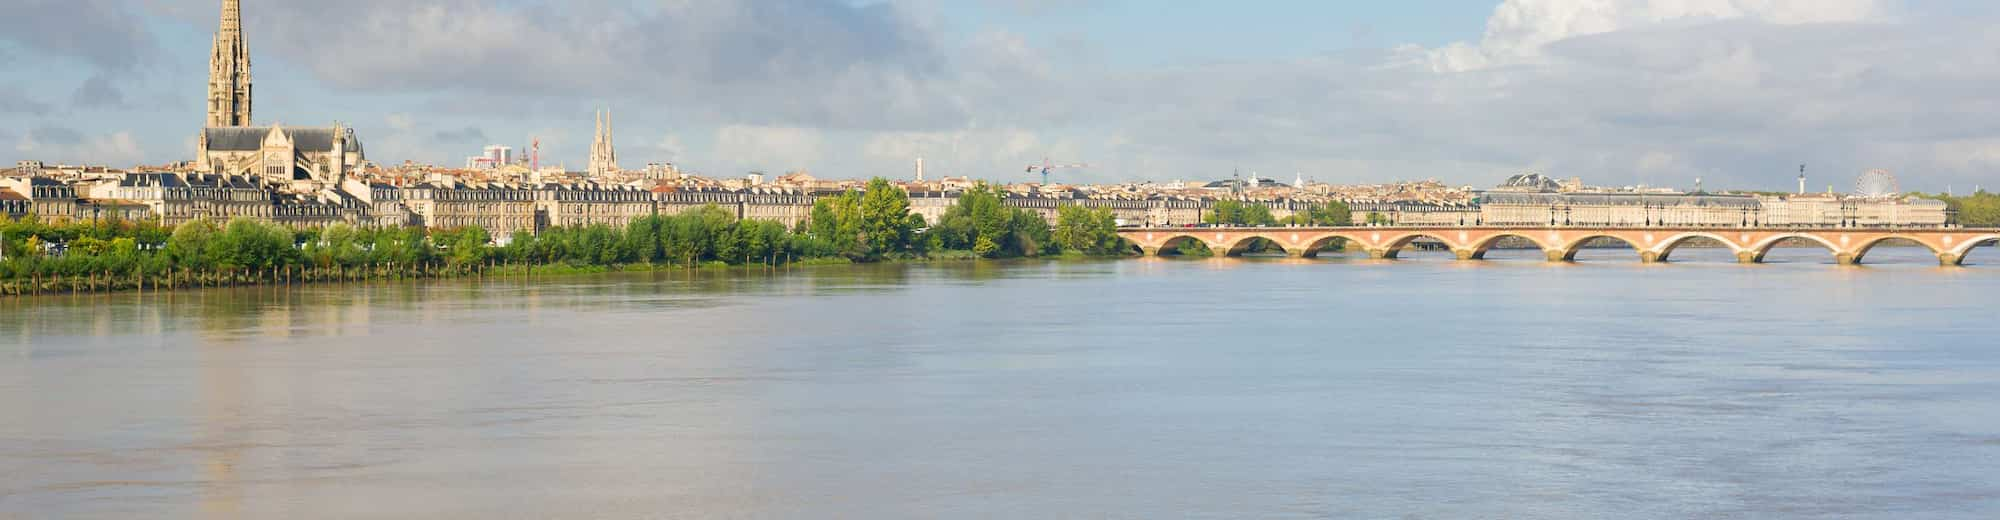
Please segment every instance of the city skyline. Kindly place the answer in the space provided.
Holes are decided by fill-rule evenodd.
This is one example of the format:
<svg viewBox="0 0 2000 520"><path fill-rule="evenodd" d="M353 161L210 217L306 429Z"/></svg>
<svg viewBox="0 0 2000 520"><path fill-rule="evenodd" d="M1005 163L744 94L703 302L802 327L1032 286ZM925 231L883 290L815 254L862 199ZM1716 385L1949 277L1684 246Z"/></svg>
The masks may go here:
<svg viewBox="0 0 2000 520"><path fill-rule="evenodd" d="M714 176L805 168L825 177L903 176L914 158L927 157L931 174L1031 182L1018 165L1048 157L1097 164L1057 178L1081 182L1221 178L1233 169L1336 183L1428 178L1475 185L1524 169L1607 184L1691 185L1698 176L1719 187L1784 190L1798 162L1812 164L1815 190L1877 167L1897 171L1913 191L1979 185L2000 157L2000 129L1980 94L1990 67L1971 66L1999 44L1970 36L1995 10L1968 2L1638 1L1429 2L1413 7L1260 5L1211 17L1144 13L1124 2L692 3L656 8L614 1L486 3L460 0L408 10L399 2L354 2L337 9L319 4L250 2L242 21L257 70L258 125L347 123L367 137L373 161L452 164L489 143L521 147L539 137L545 161L583 170L591 144L581 113L607 106L618 112L626 166L666 160ZM190 160L204 82L194 78L215 31L215 0L30 2L5 7L17 24L0 33L0 64L44 74L0 81L0 111L17 123L0 131L7 159L122 165ZM1328 19L1325 30L1291 39L1245 28L1277 13L1295 13L1288 25ZM314 28L325 19L368 21L336 33Z"/></svg>

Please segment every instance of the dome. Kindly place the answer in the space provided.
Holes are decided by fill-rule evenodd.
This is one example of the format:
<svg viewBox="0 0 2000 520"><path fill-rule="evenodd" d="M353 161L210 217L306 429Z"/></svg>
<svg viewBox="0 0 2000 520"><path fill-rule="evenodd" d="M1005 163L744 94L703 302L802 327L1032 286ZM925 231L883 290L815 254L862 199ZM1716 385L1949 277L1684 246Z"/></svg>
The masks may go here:
<svg viewBox="0 0 2000 520"><path fill-rule="evenodd" d="M1559 191L1560 187L1559 183L1538 173L1525 173L1511 176L1498 187L1514 191L1545 191L1550 192Z"/></svg>

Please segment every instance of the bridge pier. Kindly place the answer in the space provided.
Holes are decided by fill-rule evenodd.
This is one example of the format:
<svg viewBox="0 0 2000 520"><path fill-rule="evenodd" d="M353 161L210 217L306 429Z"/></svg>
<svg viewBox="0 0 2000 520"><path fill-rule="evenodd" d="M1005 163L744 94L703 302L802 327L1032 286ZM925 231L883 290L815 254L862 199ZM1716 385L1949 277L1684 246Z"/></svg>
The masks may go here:
<svg viewBox="0 0 2000 520"><path fill-rule="evenodd" d="M1443 243L1458 260L1482 260L1487 248L1510 237L1535 242L1550 262L1574 260L1577 249L1597 240L1617 239L1634 247L1644 263L1665 263L1676 248L1696 240L1711 241L1733 253L1740 264L1763 263L1772 248L1816 244L1830 250L1839 265L1861 264L1869 249L1888 240L1914 241L1933 251L1941 266L1964 265L1967 249L2000 241L2000 229L1938 228L1882 228L1860 227L1820 228L1762 227L1724 228L1660 226L1565 227L1559 230L1535 226L1471 226L1379 226L1299 227L1279 229L1226 227L1195 230L1184 228L1121 228L1118 235L1137 245L1142 255L1157 256L1174 244L1193 241L1205 244L1217 257L1231 254L1214 243L1236 245L1259 239L1306 248L1321 243L1338 252L1343 242L1375 259L1398 259L1400 248L1419 242L1426 247ZM1318 252L1291 251L1287 246L1287 257L1308 258Z"/></svg>
<svg viewBox="0 0 2000 520"><path fill-rule="evenodd" d="M1309 251L1302 247L1294 248L1284 250L1288 258L1295 259L1303 259L1308 257Z"/></svg>

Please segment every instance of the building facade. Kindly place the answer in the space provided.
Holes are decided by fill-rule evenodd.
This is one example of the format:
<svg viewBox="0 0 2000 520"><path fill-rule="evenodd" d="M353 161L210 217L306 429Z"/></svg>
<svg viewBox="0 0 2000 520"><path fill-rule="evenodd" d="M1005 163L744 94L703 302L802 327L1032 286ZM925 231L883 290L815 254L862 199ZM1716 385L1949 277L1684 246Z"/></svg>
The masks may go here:
<svg viewBox="0 0 2000 520"><path fill-rule="evenodd" d="M557 185L547 185L536 191L537 209L542 216L540 220L540 227L555 226L575 227L601 224L621 228L635 219L653 214L657 209L650 192L631 188L612 188L593 186L576 187Z"/></svg>
<svg viewBox="0 0 2000 520"><path fill-rule="evenodd" d="M415 217L416 225L432 229L454 229L477 225L497 237L509 236L517 232L535 233L543 227L538 218L537 194L535 190L500 186L439 185L428 183L399 189L402 202Z"/></svg>

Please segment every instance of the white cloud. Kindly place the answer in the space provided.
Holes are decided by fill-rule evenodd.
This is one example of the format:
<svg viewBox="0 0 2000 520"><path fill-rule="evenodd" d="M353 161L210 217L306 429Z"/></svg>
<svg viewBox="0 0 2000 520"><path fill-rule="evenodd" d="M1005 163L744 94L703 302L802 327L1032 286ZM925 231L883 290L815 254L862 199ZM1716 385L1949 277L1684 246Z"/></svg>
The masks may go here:
<svg viewBox="0 0 2000 520"><path fill-rule="evenodd" d="M79 164L124 166L144 162L147 152L131 131L123 130L101 135L85 135L65 128L44 126L33 129L15 139L14 150L24 156L53 162Z"/></svg>
<svg viewBox="0 0 2000 520"><path fill-rule="evenodd" d="M718 129L712 152L717 159L713 161L744 169L760 169L774 173L804 168L811 168L822 163L822 136L818 130L809 128L742 125L729 125ZM721 172L710 172L722 176L729 176Z"/></svg>
<svg viewBox="0 0 2000 520"><path fill-rule="evenodd" d="M1812 163L1815 177L1846 176L1874 166L1896 170L1914 187L1991 177L1993 142L2000 141L2000 34L1990 30L2000 9L1906 0L1497 0L1485 31L1446 46L1346 51L1279 60L1244 54L1232 60L1155 64L1118 61L1115 40L1057 42L945 17L953 12L919 1L862 2L681 0L651 4L616 0L441 0L413 8L402 0L356 0L348 2L273 2L245 8L261 70L306 71L311 77L260 83L260 90L322 83L288 99L329 98L324 107L392 107L372 114L330 114L331 119L376 121L359 129L376 161L447 160L473 151L442 151L428 141L441 129L478 128L505 142L543 136L543 163L583 160L591 106L617 106L626 166L667 159L719 173L809 167L822 176L900 174L920 155L931 173L1013 179L1041 156L1100 165L1075 175L1086 180L1218 178L1235 168L1337 181L1425 178L1484 185L1524 167L1605 184L1689 184L1699 175L1711 186L1786 188L1799 163ZM0 94L0 111L129 128L104 114L58 115L53 103ZM147 0L147 5L195 24L204 35L214 26L213 0ZM160 124L138 136L182 141L186 129ZM109 63L84 56L79 80ZM142 84L120 85L126 93L162 91ZM328 19L344 20L343 31L319 31Z"/></svg>
<svg viewBox="0 0 2000 520"><path fill-rule="evenodd" d="M1985 171L2000 170L2000 137L1943 141L1931 145L1931 161L1947 167L1966 170ZM2000 179L1992 179L1996 184L2000 184Z"/></svg>
<svg viewBox="0 0 2000 520"><path fill-rule="evenodd" d="M878 164L909 164L917 157L925 158L928 173L935 176L967 176L980 177L1017 171L1019 167L1048 154L1074 153L1073 146L1055 150L1035 132L1021 129L994 129L933 132L892 132L878 133L867 139L861 148L865 156Z"/></svg>
<svg viewBox="0 0 2000 520"><path fill-rule="evenodd" d="M1433 70L1448 72L1473 70L1534 60L1547 45L1566 39L1668 23L1694 23L1740 19L1778 24L1853 22L1877 19L1886 11L1878 0L1506 0L1490 17L1483 39L1476 43L1455 43L1428 53L1428 61Z"/></svg>

